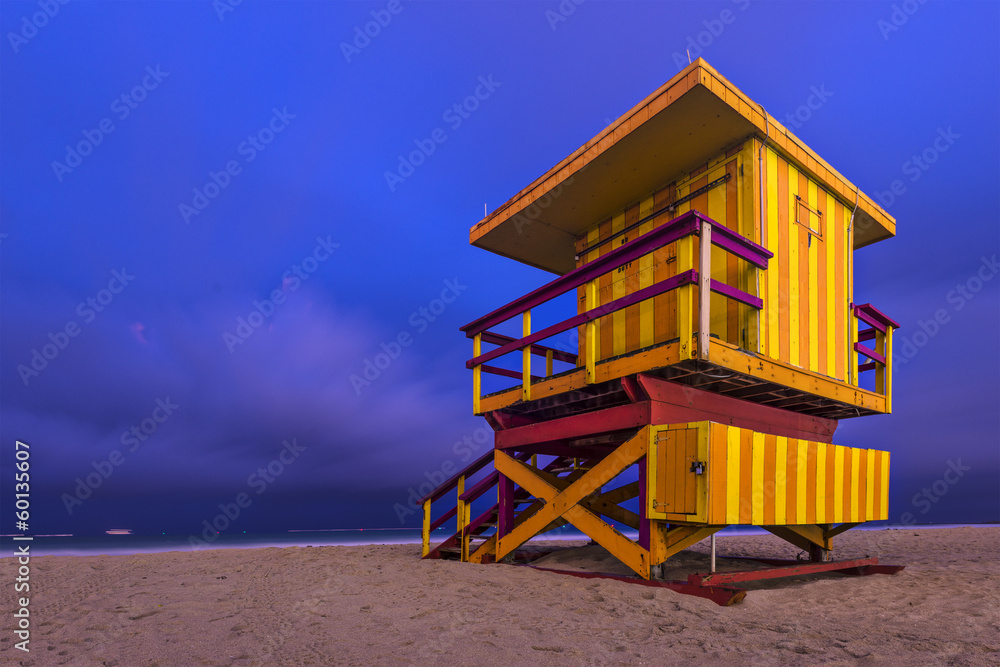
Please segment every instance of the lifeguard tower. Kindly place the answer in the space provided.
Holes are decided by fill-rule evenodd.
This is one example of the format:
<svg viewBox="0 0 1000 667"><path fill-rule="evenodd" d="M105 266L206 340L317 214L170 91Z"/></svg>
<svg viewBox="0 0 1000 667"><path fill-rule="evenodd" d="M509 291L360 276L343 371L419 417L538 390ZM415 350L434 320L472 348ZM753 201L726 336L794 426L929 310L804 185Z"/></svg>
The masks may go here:
<svg viewBox="0 0 1000 667"><path fill-rule="evenodd" d="M888 571L875 560L829 563L833 537L864 522L886 519L890 453L833 443L838 420L892 411L892 333L899 325L854 292L852 252L895 235L895 219L700 58L473 227L471 244L558 275L552 281L461 328L472 341L473 409L495 430L494 448L423 499L423 555L481 563L509 559L528 539L567 522L586 534L644 579L655 578L664 560L729 525L758 525L810 554L809 571L856 569L856 574ZM573 315L561 321L540 321L531 314L558 312L559 299ZM455 520L457 532L440 544L431 544L433 531ZM694 575L691 586L739 581L716 575ZM472 503L495 493L496 505L472 517ZM516 386L483 392L497 376L516 380ZM637 467L637 480L612 488L616 478ZM637 530L638 539L628 538L608 521ZM638 513L621 505L638 497ZM495 331L512 321L520 331ZM435 517L438 499L449 506Z"/></svg>

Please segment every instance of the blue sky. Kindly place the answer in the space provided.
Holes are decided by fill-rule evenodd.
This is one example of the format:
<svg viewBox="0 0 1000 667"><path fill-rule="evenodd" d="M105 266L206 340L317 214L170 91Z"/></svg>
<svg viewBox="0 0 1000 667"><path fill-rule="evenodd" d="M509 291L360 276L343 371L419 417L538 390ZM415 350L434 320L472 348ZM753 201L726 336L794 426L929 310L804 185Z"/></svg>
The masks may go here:
<svg viewBox="0 0 1000 667"><path fill-rule="evenodd" d="M885 205L898 222L898 238L858 251L855 293L900 321L896 345L913 353L897 363L895 414L841 423L837 442L892 451L891 515L928 523L1000 519L998 198L1000 139L999 5L993 2L582 2L278 2L46 3L0 4L0 441L4 494L10 493L14 439L32 443L32 497L39 532L90 532L116 526L187 534L244 491L255 499L232 529L400 526L394 505L406 502L409 490L483 445L485 423L471 415L470 347L458 327L548 280L552 276L468 246L468 227L587 140L678 71L690 47L777 118L785 120L821 88L826 101L786 124L840 172ZM379 353L404 339L396 357L367 386L351 382ZM110 470L80 503L75 479ZM399 160L423 146L428 156L411 170ZM453 107L479 91L478 108L460 114ZM257 474L282 457L281 474Z"/></svg>

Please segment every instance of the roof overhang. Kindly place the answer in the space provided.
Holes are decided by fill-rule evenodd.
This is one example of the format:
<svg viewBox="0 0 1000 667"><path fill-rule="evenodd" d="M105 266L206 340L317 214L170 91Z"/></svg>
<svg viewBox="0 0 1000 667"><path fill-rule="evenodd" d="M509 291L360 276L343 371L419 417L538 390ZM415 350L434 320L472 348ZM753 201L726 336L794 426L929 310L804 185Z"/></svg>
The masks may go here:
<svg viewBox="0 0 1000 667"><path fill-rule="evenodd" d="M857 198L857 212L854 227L855 249L895 235L895 220L793 135L701 59L696 60L632 109L473 227L470 232L471 244L560 275L575 268L574 241L588 228L650 195L653 191L715 157L722 150L755 135L805 171L836 196L853 205Z"/></svg>

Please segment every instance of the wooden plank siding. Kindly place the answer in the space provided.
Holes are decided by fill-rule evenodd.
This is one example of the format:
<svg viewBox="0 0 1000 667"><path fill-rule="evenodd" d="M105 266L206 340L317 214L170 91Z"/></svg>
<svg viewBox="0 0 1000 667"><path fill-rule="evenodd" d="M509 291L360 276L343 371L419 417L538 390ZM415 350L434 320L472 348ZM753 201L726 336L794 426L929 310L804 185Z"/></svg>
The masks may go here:
<svg viewBox="0 0 1000 667"><path fill-rule="evenodd" d="M656 458L648 492L650 518L675 522L704 523L711 525L800 525L850 523L888 519L888 486L889 452L855 448L772 435L712 422L696 422L652 427L650 455ZM697 475L689 469L700 437L707 440L704 494L705 516L694 516Z"/></svg>

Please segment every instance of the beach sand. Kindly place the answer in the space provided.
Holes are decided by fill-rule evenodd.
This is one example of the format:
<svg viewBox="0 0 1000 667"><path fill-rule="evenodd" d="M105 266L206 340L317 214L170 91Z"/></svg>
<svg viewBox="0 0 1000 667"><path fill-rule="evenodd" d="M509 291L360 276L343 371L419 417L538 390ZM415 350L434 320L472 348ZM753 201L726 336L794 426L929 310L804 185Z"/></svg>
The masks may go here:
<svg viewBox="0 0 1000 667"><path fill-rule="evenodd" d="M1000 527L847 532L835 539L836 559L878 555L883 563L907 566L895 576L849 577L829 574L751 584L744 602L725 608L703 598L610 580L584 579L508 565L477 565L419 559L419 545L240 549L119 556L46 556L31 558L31 653L14 650L12 585L17 565L13 558L0 561L5 600L0 645L2 663L28 665L109 665L462 664L814 664L1000 664ZM793 559L798 550L772 536L722 537L718 539L718 553ZM598 546L585 546L552 554L536 564L551 567L626 572ZM671 578L708 569L707 540L677 556Z"/></svg>

